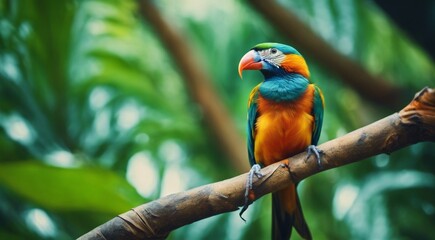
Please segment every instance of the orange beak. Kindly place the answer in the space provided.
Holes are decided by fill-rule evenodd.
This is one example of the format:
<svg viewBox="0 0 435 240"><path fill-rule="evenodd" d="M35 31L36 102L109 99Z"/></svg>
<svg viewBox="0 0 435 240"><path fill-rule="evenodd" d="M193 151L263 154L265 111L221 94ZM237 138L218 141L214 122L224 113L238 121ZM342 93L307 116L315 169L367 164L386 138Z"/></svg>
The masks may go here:
<svg viewBox="0 0 435 240"><path fill-rule="evenodd" d="M256 51L255 50L251 50L245 54L240 61L239 64L238 69L239 75L242 79L242 71L245 70L261 70L262 68L262 63L260 57Z"/></svg>

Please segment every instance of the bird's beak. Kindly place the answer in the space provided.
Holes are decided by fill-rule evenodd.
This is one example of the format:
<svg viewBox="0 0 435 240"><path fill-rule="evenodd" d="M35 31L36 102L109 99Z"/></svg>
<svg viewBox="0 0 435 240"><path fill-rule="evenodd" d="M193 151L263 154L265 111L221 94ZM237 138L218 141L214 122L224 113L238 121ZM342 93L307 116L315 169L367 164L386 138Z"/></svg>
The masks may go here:
<svg viewBox="0 0 435 240"><path fill-rule="evenodd" d="M261 59L258 53L254 50L251 50L245 54L240 61L239 64L238 69L239 75L242 79L242 71L245 70L258 70L262 69L262 66Z"/></svg>

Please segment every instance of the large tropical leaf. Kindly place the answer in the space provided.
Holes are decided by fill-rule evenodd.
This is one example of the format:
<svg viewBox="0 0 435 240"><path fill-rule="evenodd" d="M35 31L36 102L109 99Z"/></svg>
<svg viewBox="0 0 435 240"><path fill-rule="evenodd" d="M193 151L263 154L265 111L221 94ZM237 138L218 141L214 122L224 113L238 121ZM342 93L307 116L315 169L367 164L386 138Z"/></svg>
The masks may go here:
<svg viewBox="0 0 435 240"><path fill-rule="evenodd" d="M110 213L114 215L127 211L133 207L145 203L144 199L140 197L134 188L123 178L111 171L95 168L64 168L49 166L33 161L24 161L13 163L4 163L0 165L0 185L12 191L37 205L46 209L57 211L85 211Z"/></svg>

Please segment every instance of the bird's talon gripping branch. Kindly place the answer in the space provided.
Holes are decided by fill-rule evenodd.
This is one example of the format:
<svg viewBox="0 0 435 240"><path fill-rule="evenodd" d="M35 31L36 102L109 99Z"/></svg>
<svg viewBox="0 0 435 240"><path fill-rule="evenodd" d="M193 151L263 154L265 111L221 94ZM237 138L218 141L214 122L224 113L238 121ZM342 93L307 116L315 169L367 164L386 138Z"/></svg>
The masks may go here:
<svg viewBox="0 0 435 240"><path fill-rule="evenodd" d="M321 170L322 166L321 159L321 154L323 154L323 151L318 148L314 145L309 145L307 148L307 156L305 160L306 163L310 157L310 156L314 154L317 161L318 166Z"/></svg>
<svg viewBox="0 0 435 240"><path fill-rule="evenodd" d="M255 195L254 194L251 198L250 195L250 194L253 189L253 179L254 175L259 179L263 177L263 175L260 170L261 170L261 166L258 164L254 164L250 170L248 176L246 183L245 190L245 201L244 205L241 210L239 214L239 215L242 220L246 221L242 216L242 215L247 209L250 203L255 199Z"/></svg>
<svg viewBox="0 0 435 240"><path fill-rule="evenodd" d="M261 166L258 164L254 164L251 169L249 173L249 177L251 181L250 182L250 187L252 190L252 175L254 175L258 178L264 177L263 176L263 175L260 170L261 170Z"/></svg>

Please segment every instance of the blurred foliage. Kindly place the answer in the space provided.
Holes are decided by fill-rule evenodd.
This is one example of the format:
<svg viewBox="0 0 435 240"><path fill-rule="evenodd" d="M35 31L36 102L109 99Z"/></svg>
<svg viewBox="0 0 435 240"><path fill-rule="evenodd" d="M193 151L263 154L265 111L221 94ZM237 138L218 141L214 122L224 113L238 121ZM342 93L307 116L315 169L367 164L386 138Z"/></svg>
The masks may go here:
<svg viewBox="0 0 435 240"><path fill-rule="evenodd" d="M23 1L1 0L0 6L0 178L0 239L67 239L76 238L116 215L144 202L172 193L233 176L237 174L227 163L202 119L201 109L190 99L177 69L147 23L138 16L136 2L131 0L63 0ZM392 154L376 156L369 160L321 173L302 182L299 189L306 218L316 239L433 239L435 219L435 170L433 144L424 143L415 145ZM240 57L255 43L267 41L285 42L282 37L243 1L198 1L194 0L172 1L164 0L156 3L164 17L187 39L201 58L203 65L213 78L216 89L243 135L245 126L246 102L251 89L262 77L256 73L246 73L248 81L239 80L236 69ZM341 52L361 63L373 73L381 75L393 83L415 92L427 85L434 87L434 65L421 50L389 22L375 6L366 1L298 1L280 1L283 6L295 12L319 34ZM398 110L384 108L368 103L311 59L307 59L315 82L323 89L327 105L321 143L339 136ZM246 214L247 224L240 220L237 213L222 214L176 230L170 235L170 239L267 239L270 231L270 198L266 196L253 204Z"/></svg>

